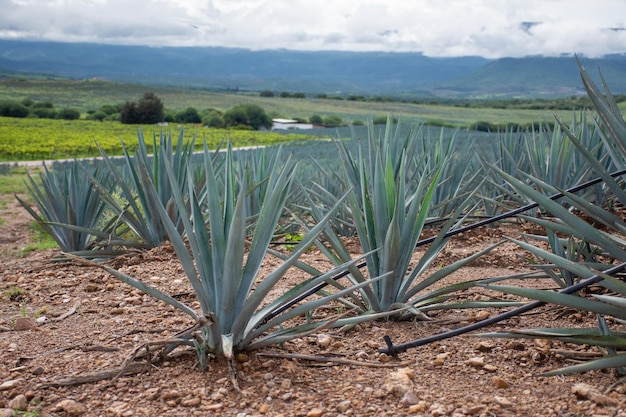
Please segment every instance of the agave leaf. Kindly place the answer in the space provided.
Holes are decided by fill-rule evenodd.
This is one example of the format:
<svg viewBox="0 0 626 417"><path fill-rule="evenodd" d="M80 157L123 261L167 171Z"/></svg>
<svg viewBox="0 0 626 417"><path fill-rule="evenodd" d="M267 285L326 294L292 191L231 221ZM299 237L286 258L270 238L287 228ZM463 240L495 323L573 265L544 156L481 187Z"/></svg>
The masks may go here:
<svg viewBox="0 0 626 417"><path fill-rule="evenodd" d="M541 301L546 303L550 303L574 308L585 311L592 311L599 314L608 315L623 319L626 319L626 310L621 308L604 303L587 299L574 295L524 288L505 286L486 285L483 287L493 290Z"/></svg>
<svg viewBox="0 0 626 417"><path fill-rule="evenodd" d="M567 367L556 370L543 373L539 376L550 376L565 375L584 372L601 369L612 368L620 368L626 366L626 354L619 354L617 355L612 355L580 364Z"/></svg>
<svg viewBox="0 0 626 417"><path fill-rule="evenodd" d="M410 299L420 292L429 287L443 278L449 275L468 264L502 244L505 241L501 241L465 258L459 260L438 270L406 292L405 296L407 300ZM468 288L478 283L478 281L468 281L466 282L450 286L437 290L429 292L425 297L442 293L447 293ZM422 301L422 297L420 296L414 301ZM436 245L434 241L432 245Z"/></svg>
<svg viewBox="0 0 626 417"><path fill-rule="evenodd" d="M289 310L256 328L256 324L262 322L263 316L253 318L250 322L245 337L242 342L242 346L245 346L265 331L282 323L288 320L313 310L334 300L343 297L362 286L371 285L371 282L365 282L361 283L337 292L305 303ZM349 321L349 323L341 322L341 325L354 323L367 320L371 320L376 316L369 315L365 315L359 319L354 319L358 321ZM318 277L311 281L311 284L316 284L337 272L333 270L325 276ZM368 281L376 281L386 278L386 276L379 276ZM310 326L323 326L323 322L313 324ZM302 336L294 333L293 338ZM385 316L390 313L384 313Z"/></svg>
<svg viewBox="0 0 626 417"><path fill-rule="evenodd" d="M343 200L343 197L316 226L308 232L292 251L290 257L284 261L281 265L265 277L248 296L244 303L239 306L240 310L233 323L233 332L236 334L242 334L245 328L250 328L251 318L267 296L269 292L284 275L287 271L307 249L316 238L323 230L329 218L332 216ZM252 324L252 328L256 326L257 323Z"/></svg>
<svg viewBox="0 0 626 417"><path fill-rule="evenodd" d="M63 253L68 257L77 262L102 269L113 275L121 281L172 306L191 316L195 321L199 321L199 317L195 310L172 297L150 286L106 265L88 260L74 255L70 253Z"/></svg>

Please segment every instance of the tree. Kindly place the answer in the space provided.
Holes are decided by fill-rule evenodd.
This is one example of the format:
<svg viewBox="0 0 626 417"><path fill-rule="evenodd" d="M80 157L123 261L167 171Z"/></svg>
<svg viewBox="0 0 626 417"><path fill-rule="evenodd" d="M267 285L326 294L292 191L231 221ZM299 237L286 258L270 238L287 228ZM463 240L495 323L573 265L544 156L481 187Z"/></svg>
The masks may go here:
<svg viewBox="0 0 626 417"><path fill-rule="evenodd" d="M134 102L127 102L122 106L120 113L120 119L121 123L126 124L135 124L140 123L138 120L137 104Z"/></svg>
<svg viewBox="0 0 626 417"><path fill-rule="evenodd" d="M201 118L197 110L192 107L188 107L187 109L177 114L175 120L180 123L192 123L196 124L202 122Z"/></svg>
<svg viewBox="0 0 626 417"><path fill-rule="evenodd" d="M250 126L256 130L263 128L270 128L272 124L271 120L264 110L260 106L251 104L249 105L241 105L233 107L224 113L224 121L227 127L242 125L246 125Z"/></svg>
<svg viewBox="0 0 626 417"><path fill-rule="evenodd" d="M259 93L260 97L274 97L274 93L270 90L264 90Z"/></svg>
<svg viewBox="0 0 626 417"><path fill-rule="evenodd" d="M156 124L164 121L165 116L163 103L153 92L146 92L138 102L126 102L122 107L120 114L120 119L122 123L129 124Z"/></svg>
<svg viewBox="0 0 626 417"><path fill-rule="evenodd" d="M314 125L321 125L323 124L323 120L321 116L319 115L312 115L309 119L309 123L313 124Z"/></svg>
<svg viewBox="0 0 626 417"><path fill-rule="evenodd" d="M137 109L140 121L139 123L148 124L154 124L163 122L164 118L164 106L161 100L153 92L147 92L139 101L137 105Z"/></svg>

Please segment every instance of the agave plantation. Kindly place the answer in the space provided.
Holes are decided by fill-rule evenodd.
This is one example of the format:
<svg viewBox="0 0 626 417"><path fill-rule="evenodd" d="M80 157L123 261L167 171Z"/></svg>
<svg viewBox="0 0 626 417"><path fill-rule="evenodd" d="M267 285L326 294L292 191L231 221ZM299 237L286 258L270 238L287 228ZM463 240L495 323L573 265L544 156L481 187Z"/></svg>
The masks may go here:
<svg viewBox="0 0 626 417"><path fill-rule="evenodd" d="M201 135L183 141L188 132L154 134L149 141L140 131L136 146L119 141L124 157L113 159L99 142L94 143L103 157L96 161L56 164L26 183L35 206L19 201L57 242L65 258L107 271L119 280L187 314L195 324L167 341L146 342L147 350L166 357L179 346L193 346L201 368L206 369L209 356L232 358L234 354L297 339L331 327L346 329L368 320L428 320L432 310L502 308L524 311L545 302L597 313L598 329L511 329L506 332L482 333L482 337L549 338L602 347L605 357L554 373L626 366L626 333L619 329L626 317L626 287L619 276L626 260L623 207L626 202L623 179L626 157L626 124L606 85L600 90L581 66L582 79L596 111L575 113L571 122L558 119L554 128L502 131L494 142L462 140L442 129L437 133L421 124L408 127L390 117L383 131L370 122L364 135L354 131L351 138L236 151L228 139L215 151ZM494 245L439 268L435 260L454 236L478 223L483 225L514 216L519 221L535 224L543 232L512 240L525 252L533 274L493 277L440 286L442 279L499 246ZM155 248L167 241L173 247L194 296L194 303L187 303L114 267L111 259L128 251ZM509 279L542 278L560 288L559 292L506 285ZM317 247L331 267L324 271L299 259L310 247ZM500 298L464 300L463 292L472 288L487 288L504 295ZM297 270L302 280L279 296L273 290L289 271ZM259 267L268 256L280 260L269 274L261 275ZM320 318L315 315L316 308L336 306L337 316ZM345 244L348 237L357 239L362 254L355 258ZM504 293L538 300L529 308ZM593 283L604 290L591 294L585 290ZM427 245L424 254L415 260L416 248ZM531 208L520 214L514 209L529 204ZM313 157L310 146L317 146L320 158ZM277 249L280 243L289 243L289 251Z"/></svg>

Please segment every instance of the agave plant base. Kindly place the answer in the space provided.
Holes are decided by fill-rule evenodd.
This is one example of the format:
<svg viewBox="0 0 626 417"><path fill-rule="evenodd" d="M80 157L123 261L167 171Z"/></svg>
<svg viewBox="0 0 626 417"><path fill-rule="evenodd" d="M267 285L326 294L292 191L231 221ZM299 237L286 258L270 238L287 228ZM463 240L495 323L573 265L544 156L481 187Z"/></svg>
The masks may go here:
<svg viewBox="0 0 626 417"><path fill-rule="evenodd" d="M435 410L443 410L442 414L477 415L613 415L626 408L626 396L620 384L608 396L601 393L617 380L611 372L594 372L557 378L539 378L532 375L567 365L572 360L596 354L589 350L574 350L570 345L522 340L456 338L401 354L397 360L377 354L386 333L399 343L479 320L488 310L473 311L457 310L434 312L432 322L368 322L348 331L323 330L324 338L315 334L279 346L235 353L234 366L242 394L233 388L227 359L208 360L206 372L199 372L195 349L182 347L171 352L165 360L146 369L146 359L137 357L136 373L82 385L41 388L45 383L119 369L135 351L140 356L146 343L166 340L195 324L187 316L122 283L104 271L71 264L50 264L52 252L35 252L26 257L15 257L15 243L9 243L9 237L27 240L26 229L5 224L0 227L0 255L3 266L0 279L0 386L12 380L15 387L0 392L0 407L7 407L11 399L22 393L42 400L29 403L29 411L38 410L44 415L62 415L69 399L85 409L84 415L227 415L324 415L428 415ZM194 306L194 296L170 249L166 245L145 253L119 259L116 267ZM517 247L504 244L489 255L449 277L452 281L521 272ZM501 234L516 236L521 230L504 228L468 233L451 244L436 266L456 260L471 251L501 239ZM491 330L502 330L508 327L595 326L595 317L580 316L560 317L554 311L522 317L523 323L506 323ZM313 355L360 362L363 366L267 356L256 354ZM35 320L47 317L37 330L13 331L14 321L23 314ZM591 387L586 399L577 397L571 390L580 382ZM394 389L391 380L403 381L415 395L402 400L402 385ZM12 288L24 289L23 298L11 300L3 295ZM313 313L330 316L344 312L339 305ZM320 256L313 250L303 255L306 261L314 262ZM473 299L482 295L473 288L466 296ZM288 284L298 278L296 273L286 276ZM408 374L414 379L401 379Z"/></svg>

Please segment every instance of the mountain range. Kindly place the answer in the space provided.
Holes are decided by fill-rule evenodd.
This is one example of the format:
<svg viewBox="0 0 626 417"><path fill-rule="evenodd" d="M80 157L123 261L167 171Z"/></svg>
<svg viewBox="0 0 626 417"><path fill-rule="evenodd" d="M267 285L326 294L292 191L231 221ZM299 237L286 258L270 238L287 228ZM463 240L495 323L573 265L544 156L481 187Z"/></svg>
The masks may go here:
<svg viewBox="0 0 626 417"><path fill-rule="evenodd" d="M573 56L488 59L479 57L432 58L419 53L363 52L268 50L254 50L212 47L160 47L8 40L0 40L0 72L75 78L98 78L124 82L220 90L294 92L336 94L382 95L400 97L420 96L425 97L553 97L583 94L577 63ZM626 55L612 55L597 59L580 58L584 66L596 77L600 69L613 93L626 94Z"/></svg>

